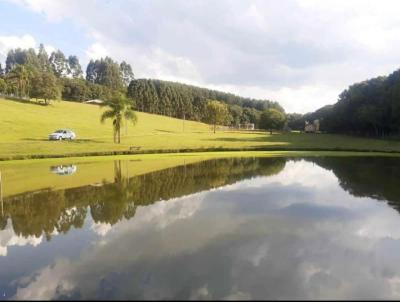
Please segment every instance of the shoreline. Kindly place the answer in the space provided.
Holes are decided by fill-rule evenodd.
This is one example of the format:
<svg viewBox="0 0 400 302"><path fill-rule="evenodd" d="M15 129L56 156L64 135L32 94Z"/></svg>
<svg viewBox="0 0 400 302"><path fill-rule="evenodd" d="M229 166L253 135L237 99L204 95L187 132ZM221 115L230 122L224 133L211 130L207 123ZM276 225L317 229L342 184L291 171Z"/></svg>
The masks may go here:
<svg viewBox="0 0 400 302"><path fill-rule="evenodd" d="M292 148L251 148L209 148L191 149L186 149L145 150L141 151L113 151L97 152L41 155L42 154L18 155L10 157L0 157L0 165L11 163L17 163L40 162L57 160L68 161L75 160L80 161L131 158L152 158L183 156L214 157L238 156L242 157L251 156L383 156L400 157L400 152L395 151L363 149L329 148Z"/></svg>

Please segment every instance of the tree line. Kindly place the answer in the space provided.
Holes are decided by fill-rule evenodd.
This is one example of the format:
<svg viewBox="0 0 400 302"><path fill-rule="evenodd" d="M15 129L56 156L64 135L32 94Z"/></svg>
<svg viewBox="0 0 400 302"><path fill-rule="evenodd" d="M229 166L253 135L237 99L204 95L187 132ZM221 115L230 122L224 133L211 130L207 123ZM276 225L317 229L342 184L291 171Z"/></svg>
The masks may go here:
<svg viewBox="0 0 400 302"><path fill-rule="evenodd" d="M137 207L150 205L159 201L173 199L233 183L250 177L262 175L267 176L279 173L285 167L285 158L229 158L227 159L210 160L194 164L185 165L153 172L133 177L128 177L122 172L121 161L114 161L114 181L110 183L103 183L100 187L90 185L76 188L57 190L48 189L35 192L28 192L5 198L4 203L4 215L0 217L0 230L5 229L7 222L11 219L13 230L17 235L26 237L31 236L39 237L45 235L49 241L54 231L66 234L73 228L81 228L84 224L86 218L89 214L96 223L108 223L112 225L124 219L132 219L135 215Z"/></svg>
<svg viewBox="0 0 400 302"><path fill-rule="evenodd" d="M85 79L82 67L77 56L73 55L67 56L60 50L54 51L49 56L42 43L37 52L34 48L24 49L19 48L10 50L7 55L4 69L0 63L0 94L13 97L42 99L46 101L57 99L62 99L70 101L86 101L92 99L108 99L117 93L125 93L127 87L129 83L134 78L132 67L124 61L119 63L108 57L96 60L91 60L87 66L86 71L86 77Z"/></svg>
<svg viewBox="0 0 400 302"><path fill-rule="evenodd" d="M304 120L320 119L321 130L333 133L339 133L379 137L394 136L398 137L400 134L400 70L397 70L387 76L382 76L374 78L358 83L353 84L342 92L339 96L337 103L323 107L314 112L303 115L294 114L288 115L289 126L294 129L300 129L304 128Z"/></svg>
<svg viewBox="0 0 400 302"><path fill-rule="evenodd" d="M209 112L206 105L211 101L217 101L225 105L228 111L226 118L222 119L222 125L230 125L238 127L240 124L253 123L257 126L259 125L261 114L266 109L273 108L281 112L285 112L279 103L267 100L259 100L237 96L231 93L222 92L180 83L150 79L136 79L130 82L127 92L128 96L136 101L136 109L141 111L175 117L207 122L209 119Z"/></svg>
<svg viewBox="0 0 400 302"><path fill-rule="evenodd" d="M120 63L109 57L89 61L85 74L77 56L73 55L66 56L61 50L54 51L49 55L42 43L37 51L33 49L13 49L8 52L4 68L0 65L0 94L21 98L43 99L46 103L51 100L58 99L81 102L93 99L110 100L116 95L126 95L133 108L140 111L184 119L206 122L210 122L209 102L216 101L222 105L225 117L218 119L214 118L213 122L222 125L238 127L242 124L254 123L256 128L265 125L261 122L262 112L272 109L284 114L284 110L279 103L268 100L260 100L242 97L229 93L173 82L150 79L135 79L132 67L124 61Z"/></svg>

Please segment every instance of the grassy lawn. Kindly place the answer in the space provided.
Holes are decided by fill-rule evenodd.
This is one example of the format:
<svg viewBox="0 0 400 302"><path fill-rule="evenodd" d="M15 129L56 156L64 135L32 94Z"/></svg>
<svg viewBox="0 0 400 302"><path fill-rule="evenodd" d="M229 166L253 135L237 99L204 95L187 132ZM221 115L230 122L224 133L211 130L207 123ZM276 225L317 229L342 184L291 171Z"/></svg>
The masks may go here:
<svg viewBox="0 0 400 302"><path fill-rule="evenodd" d="M128 152L131 146L140 147L140 152L160 150L193 150L222 149L243 150L247 149L280 150L338 150L400 152L400 142L361 138L337 135L293 133L270 135L264 132L228 131L218 131L215 135L211 130L210 126L202 123L188 121L184 121L178 119L138 112L138 123L135 127L128 125L127 129L122 128L122 144L116 144L112 143L112 129L110 121L103 125L98 121L102 110L99 106L68 102L54 102L49 106L21 103L14 101L0 99L0 159L27 158L34 156L79 155L99 153L107 154L111 152ZM74 141L47 141L47 135L58 128L69 128L76 132L78 139Z"/></svg>

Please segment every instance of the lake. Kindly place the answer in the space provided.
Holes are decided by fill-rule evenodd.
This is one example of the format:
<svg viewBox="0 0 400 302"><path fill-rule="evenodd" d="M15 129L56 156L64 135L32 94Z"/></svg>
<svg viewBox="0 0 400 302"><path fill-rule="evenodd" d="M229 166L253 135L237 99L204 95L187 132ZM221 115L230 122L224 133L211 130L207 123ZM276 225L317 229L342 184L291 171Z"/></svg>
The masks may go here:
<svg viewBox="0 0 400 302"><path fill-rule="evenodd" d="M228 158L203 160L189 157L180 157L169 160L130 160L78 162L43 162L2 166L0 238L0 299L278 299L381 299L400 298L400 158L390 157Z"/></svg>

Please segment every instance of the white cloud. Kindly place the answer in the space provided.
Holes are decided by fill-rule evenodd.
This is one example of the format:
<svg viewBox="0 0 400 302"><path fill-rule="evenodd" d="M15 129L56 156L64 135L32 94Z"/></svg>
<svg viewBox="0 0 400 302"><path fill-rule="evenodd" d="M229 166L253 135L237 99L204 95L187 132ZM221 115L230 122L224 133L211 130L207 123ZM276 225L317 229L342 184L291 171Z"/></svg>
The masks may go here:
<svg viewBox="0 0 400 302"><path fill-rule="evenodd" d="M75 284L69 281L65 281L66 273L69 271L71 263L66 260L58 260L54 266L47 266L38 271L35 275L25 278L19 283L22 285L30 285L25 287L26 286L19 287L14 297L15 299L22 300L48 300L53 298L57 294L61 294L68 291L72 290Z"/></svg>
<svg viewBox="0 0 400 302"><path fill-rule="evenodd" d="M132 1L121 4L113 1L41 0L11 0L35 12L45 15L50 22L74 21L84 28L94 43L86 50L86 56L96 58L109 55L119 60L126 60L134 66L135 76L176 80L199 85L220 87L240 95L266 99L274 99L282 103L288 111L306 112L336 101L338 93L354 82L387 73L397 68L400 45L400 20L397 15L400 5L399 1L317 1L313 0L283 1L203 1Z"/></svg>
<svg viewBox="0 0 400 302"><path fill-rule="evenodd" d="M116 295L108 298L123 299L127 297L154 299L158 297L169 299L185 294L194 299L206 298L221 299L279 298L316 299L360 299L367 297L386 299L398 298L400 293L400 224L398 212L383 202L374 199L354 197L343 189L334 173L306 160L287 161L282 171L272 176L247 179L226 187L219 188L138 208L134 219L120 221L102 238L98 238L100 244L91 244L72 260L55 259L53 263L15 281L17 289L14 299L56 299L62 297L74 297L78 292L81 299L89 299L103 294Z"/></svg>
<svg viewBox="0 0 400 302"><path fill-rule="evenodd" d="M38 45L34 38L30 35L26 34L27 35L19 36L0 36L0 62L5 60L7 54L10 49L19 48L34 48Z"/></svg>
<svg viewBox="0 0 400 302"><path fill-rule="evenodd" d="M33 48L37 52L39 48L39 44L33 36L28 34L20 36L0 36L0 62L4 62L8 54L9 50L19 48L24 49ZM46 44L44 46L47 53L49 54L57 49L54 46Z"/></svg>
<svg viewBox="0 0 400 302"><path fill-rule="evenodd" d="M94 43L86 50L86 54L89 59L99 59L105 57L109 55L109 53L105 47L100 43Z"/></svg>
<svg viewBox="0 0 400 302"><path fill-rule="evenodd" d="M91 225L91 229L98 235L101 236L105 236L112 228L111 224L107 223L94 223Z"/></svg>
<svg viewBox="0 0 400 302"><path fill-rule="evenodd" d="M23 246L30 245L35 247L37 246L42 242L43 238L42 236L38 237L32 236L19 236L14 233L11 221L8 221L7 225L5 229L0 231L0 256L7 256L8 252L8 248L12 246Z"/></svg>

